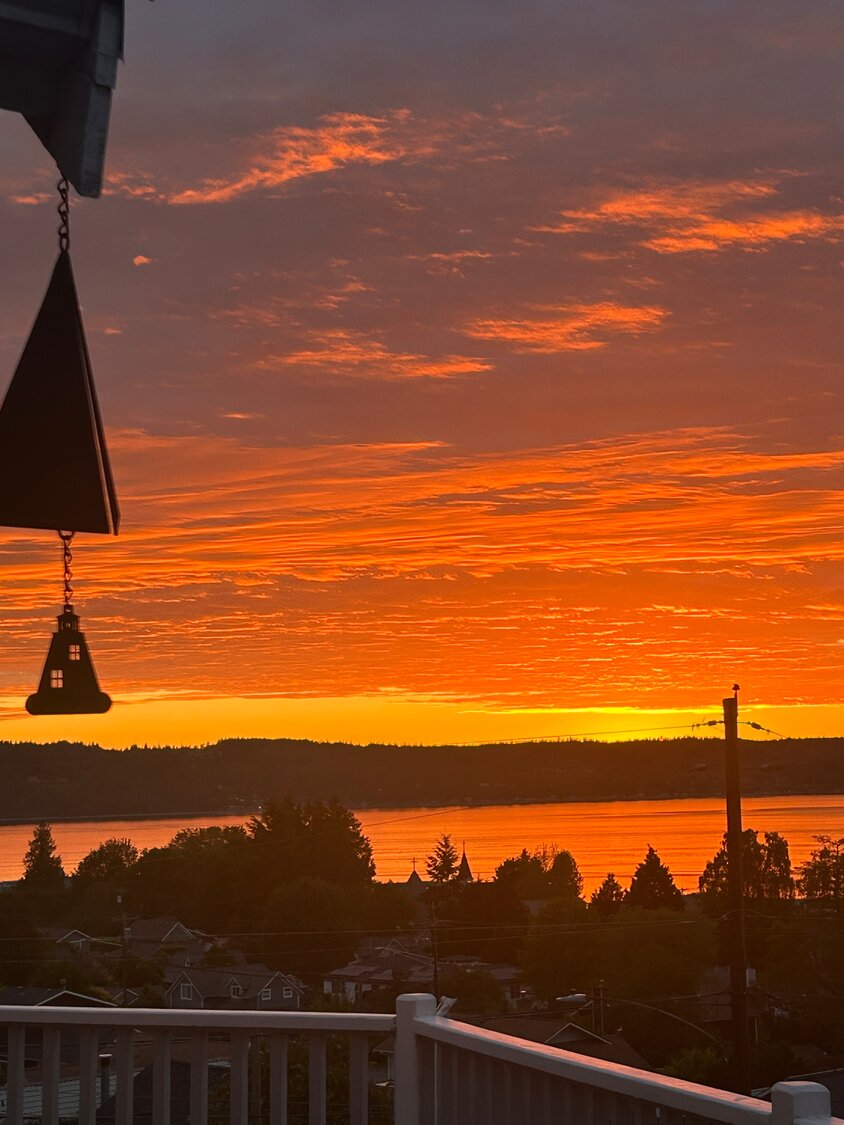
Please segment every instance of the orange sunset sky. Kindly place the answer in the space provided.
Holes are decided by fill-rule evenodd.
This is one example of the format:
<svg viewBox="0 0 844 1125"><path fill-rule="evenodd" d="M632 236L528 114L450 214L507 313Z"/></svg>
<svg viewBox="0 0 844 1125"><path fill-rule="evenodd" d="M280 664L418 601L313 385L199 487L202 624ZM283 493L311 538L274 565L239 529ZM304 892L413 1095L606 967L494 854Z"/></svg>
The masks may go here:
<svg viewBox="0 0 844 1125"><path fill-rule="evenodd" d="M410 741L465 740L684 726L713 714L736 679L746 715L787 734L844 734L843 389L844 209L841 65L844 13L840 3L516 0L301 2L128 3L126 54L114 103L105 196L72 206L73 255L124 520L119 538L78 537L75 598L101 681L116 701L107 717L30 719L21 708L39 675L61 597L58 543L48 532L0 531L0 737L86 739L108 746L251 735ZM21 118L0 114L0 386L10 377L49 276L54 253L54 169Z"/></svg>

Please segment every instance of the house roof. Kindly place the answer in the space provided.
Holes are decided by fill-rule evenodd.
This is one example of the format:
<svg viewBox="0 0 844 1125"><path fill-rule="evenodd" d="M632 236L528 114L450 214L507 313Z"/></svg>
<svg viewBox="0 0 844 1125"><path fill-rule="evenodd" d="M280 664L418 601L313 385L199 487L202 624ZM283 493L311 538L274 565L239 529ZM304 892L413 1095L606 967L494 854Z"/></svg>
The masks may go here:
<svg viewBox="0 0 844 1125"><path fill-rule="evenodd" d="M58 1103L59 1119L63 1121L75 1120L79 1117L80 1101L80 1078L71 1078L58 1081ZM27 1121L42 1118L43 1102L42 1083L26 1083L23 1089L23 1118ZM5 1120L7 1109L7 1090L3 1087L0 1091L0 1116ZM108 1077L109 1088L108 1092L110 1097L115 1094L117 1081L116 1072ZM102 1088L98 1080L94 1093L96 1107L100 1108Z"/></svg>
<svg viewBox="0 0 844 1125"><path fill-rule="evenodd" d="M238 984L242 990L241 996L245 999L253 998L257 996L274 981L278 980L284 987L291 987L300 993L304 992L301 984L293 977L258 964L234 968L228 967L217 969L189 968L169 970L164 979L171 982L168 990L168 994L183 982L191 984L202 999L230 995L232 984Z"/></svg>
<svg viewBox="0 0 844 1125"><path fill-rule="evenodd" d="M190 1125L191 1063L179 1060L170 1060L170 1111L169 1118L171 1125ZM134 1121L153 1121L153 1067L150 1063L134 1075L132 1098L134 1109ZM213 1090L222 1080L231 1068L226 1060L209 1060L207 1068L209 1089ZM102 1122L114 1121L116 1117L116 1100L113 1089L110 1098L104 1102L98 1117Z"/></svg>
<svg viewBox="0 0 844 1125"><path fill-rule="evenodd" d="M46 938L54 941L58 944L63 942L84 940L89 942L93 940L91 936L77 929L70 929L66 927L56 927L52 926L43 928L41 932Z"/></svg>
<svg viewBox="0 0 844 1125"><path fill-rule="evenodd" d="M399 979L408 984L428 985L432 982L434 973L434 959L428 955L410 952L397 943L391 943L376 950L373 954L359 957L346 965L324 974L324 979L345 982L364 981L376 986L390 984ZM486 963L468 955L455 954L439 957L439 969L441 973L455 969L489 974L500 983L521 979L520 970L513 966Z"/></svg>
<svg viewBox="0 0 844 1125"><path fill-rule="evenodd" d="M196 934L174 917L160 917L149 919L135 919L127 926L131 942L153 942L160 943L191 940L195 938Z"/></svg>
<svg viewBox="0 0 844 1125"><path fill-rule="evenodd" d="M52 1006L113 1007L116 1006L108 1001L62 988L52 988L29 986L14 986L0 990L0 1006Z"/></svg>
<svg viewBox="0 0 844 1125"><path fill-rule="evenodd" d="M407 891L414 895L419 895L425 890L426 884L422 879L415 867L414 867L404 886Z"/></svg>

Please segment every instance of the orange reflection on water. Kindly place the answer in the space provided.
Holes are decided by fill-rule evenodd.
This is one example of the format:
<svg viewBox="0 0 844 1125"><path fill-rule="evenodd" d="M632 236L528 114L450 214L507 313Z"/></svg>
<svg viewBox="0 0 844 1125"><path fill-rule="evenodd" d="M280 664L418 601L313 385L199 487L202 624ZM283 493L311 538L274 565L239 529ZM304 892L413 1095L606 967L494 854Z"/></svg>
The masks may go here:
<svg viewBox="0 0 844 1125"><path fill-rule="evenodd" d="M696 890L698 876L719 845L724 829L724 806L717 798L679 800L553 804L427 809L370 809L358 813L363 829L372 842L379 880L403 881L410 874L413 857L424 878L426 858L441 833L449 833L460 848L464 840L473 873L488 879L502 860L522 850L554 845L571 851L579 864L587 896L611 870L624 885L651 843L669 866L679 886L686 891ZM816 833L844 837L844 795L748 798L744 803L745 825L761 831L778 831L788 839L794 866L807 860ZM243 816L220 817L98 821L54 824L53 831L66 870L70 872L85 854L106 838L129 837L139 848L165 845L182 827L244 823ZM0 880L20 878L23 855L32 832L32 825L4 825L0 827Z"/></svg>

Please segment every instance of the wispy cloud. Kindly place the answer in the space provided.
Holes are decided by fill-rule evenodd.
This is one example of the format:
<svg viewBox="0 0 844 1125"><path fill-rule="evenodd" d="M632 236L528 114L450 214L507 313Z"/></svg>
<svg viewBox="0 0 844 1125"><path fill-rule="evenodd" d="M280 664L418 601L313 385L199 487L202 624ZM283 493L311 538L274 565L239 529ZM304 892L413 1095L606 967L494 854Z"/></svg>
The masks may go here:
<svg viewBox="0 0 844 1125"><path fill-rule="evenodd" d="M568 137L570 129L543 105L515 112L496 105L484 113L455 108L434 115L415 113L406 107L392 107L374 115L340 110L320 117L314 124L284 124L255 136L240 139L228 156L230 170L224 174L200 178L196 182L179 184L134 167L130 159L110 172L105 192L177 205L224 204L255 192L278 192L292 184L348 169L371 167L405 161L441 160L448 166L509 160L518 146ZM387 189L383 198L398 210L416 212L420 208L408 202L404 192Z"/></svg>
<svg viewBox="0 0 844 1125"><path fill-rule="evenodd" d="M608 302L589 305L574 305L553 310L545 310L546 315L541 317L494 317L480 318L465 325L464 332L471 337L501 341L512 345L519 351L543 353L598 349L606 346L607 338L617 334L637 335L658 329L668 316L668 310L658 306L625 306Z"/></svg>
<svg viewBox="0 0 844 1125"><path fill-rule="evenodd" d="M337 375L350 375L361 378L390 380L427 378L442 379L481 373L490 370L492 364L479 357L450 354L435 356L392 350L380 339L359 331L338 328L311 332L308 345L280 355L269 355L260 361L259 366L268 368L291 367L316 368Z"/></svg>
<svg viewBox="0 0 844 1125"><path fill-rule="evenodd" d="M315 127L285 126L259 138L246 166L228 178L207 180L198 186L172 192L167 201L174 204L225 203L252 191L281 188L292 181L328 173L352 165L376 165L395 160L407 151L401 138L402 128L410 116L407 111L398 110L381 117L347 113L338 113L326 116Z"/></svg>
<svg viewBox="0 0 844 1125"><path fill-rule="evenodd" d="M778 206L778 184L774 181L728 181L714 182L689 181L650 184L647 188L621 189L602 196L591 206L562 211L556 221L537 229L562 234L603 231L621 232L640 245L662 254L723 251L732 248L759 249L776 242L824 239L836 241L844 230L844 213L838 211L827 214L815 209L791 209Z"/></svg>

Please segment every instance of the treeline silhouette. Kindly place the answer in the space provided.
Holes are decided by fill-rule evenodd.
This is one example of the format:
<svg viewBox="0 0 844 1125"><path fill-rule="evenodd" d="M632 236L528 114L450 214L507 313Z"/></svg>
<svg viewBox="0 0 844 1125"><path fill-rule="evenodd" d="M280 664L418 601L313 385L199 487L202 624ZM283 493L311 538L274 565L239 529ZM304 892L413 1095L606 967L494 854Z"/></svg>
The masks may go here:
<svg viewBox="0 0 844 1125"><path fill-rule="evenodd" d="M307 800L338 798L351 807L398 807L703 797L723 794L723 747L718 739L685 738L615 742L577 741L459 746L358 745L281 739L232 739L201 747L133 747L119 752L75 743L0 743L0 820L205 814L255 810L267 791ZM743 785L745 795L844 793L844 738L742 741Z"/></svg>

